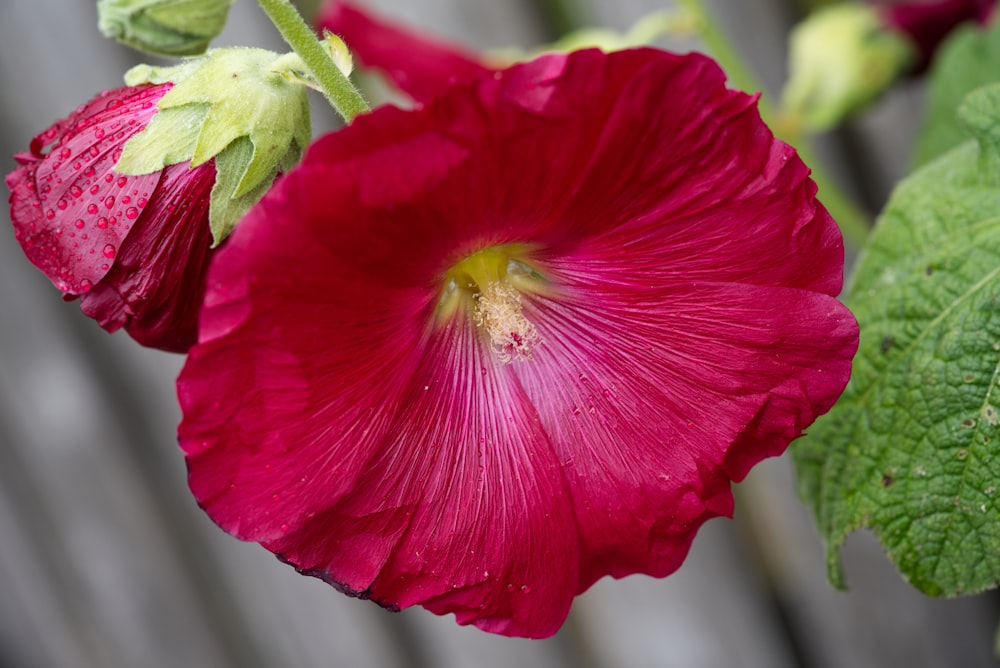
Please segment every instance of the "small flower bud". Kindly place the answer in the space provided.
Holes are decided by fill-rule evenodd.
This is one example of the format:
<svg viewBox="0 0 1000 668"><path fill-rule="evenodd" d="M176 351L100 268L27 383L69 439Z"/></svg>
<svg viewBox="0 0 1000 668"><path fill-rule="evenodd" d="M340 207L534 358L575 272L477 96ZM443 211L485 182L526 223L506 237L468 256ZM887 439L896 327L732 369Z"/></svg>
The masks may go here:
<svg viewBox="0 0 1000 668"><path fill-rule="evenodd" d="M877 8L858 3L845 3L817 10L793 30L790 37L789 64L789 78L782 95L782 107L792 120L811 130L825 130L837 125L845 116L873 100L914 64L918 56L915 47L906 36L885 26Z"/></svg>
<svg viewBox="0 0 1000 668"><path fill-rule="evenodd" d="M135 49L152 54L171 56L197 55L205 52L211 40L221 32L225 24L232 0L98 0L99 29L106 36Z"/></svg>

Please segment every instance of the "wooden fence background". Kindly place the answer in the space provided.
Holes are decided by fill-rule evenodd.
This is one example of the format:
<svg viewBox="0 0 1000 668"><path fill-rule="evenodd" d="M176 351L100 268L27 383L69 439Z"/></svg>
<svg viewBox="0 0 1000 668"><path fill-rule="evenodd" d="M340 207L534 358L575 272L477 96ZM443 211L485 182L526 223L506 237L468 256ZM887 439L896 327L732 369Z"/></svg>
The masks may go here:
<svg viewBox="0 0 1000 668"><path fill-rule="evenodd" d="M415 608L396 615L339 594L317 580L301 577L259 547L224 536L198 509L186 490L184 466L173 436L179 416L172 385L182 358L142 349L124 335L108 336L67 303L22 256L10 230L0 232L0 668L437 667L732 668L992 667L992 642L1000 610L995 594L950 601L927 599L901 581L870 534L855 534L844 549L850 592L835 592L825 582L822 551L807 512L796 499L788 457L765 462L739 488L736 521L714 520L702 530L683 569L664 581L634 576L621 581L602 580L578 600L566 628L549 641L499 639ZM99 38L94 3L83 0L4 0L0 21L0 155L27 149L28 139L101 89L117 86L136 56L128 50ZM821 155L866 205L876 210L904 168L921 90L915 83L897 91L861 122L821 143ZM478 47L531 46L552 36L533 0L369 0L377 9ZM796 10L792 0L716 0L710 4L772 97L783 81L785 36ZM285 48L252 0L238 1L221 43ZM621 29L670 0L577 0L577 9L595 23ZM330 118L317 104L317 128L323 130Z"/></svg>

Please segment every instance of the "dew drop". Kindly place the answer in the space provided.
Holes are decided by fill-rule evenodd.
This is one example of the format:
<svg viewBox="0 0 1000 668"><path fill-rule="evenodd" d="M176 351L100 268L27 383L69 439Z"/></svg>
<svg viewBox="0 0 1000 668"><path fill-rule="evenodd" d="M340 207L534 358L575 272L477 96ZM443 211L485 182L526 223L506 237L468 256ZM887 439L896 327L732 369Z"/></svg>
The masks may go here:
<svg viewBox="0 0 1000 668"><path fill-rule="evenodd" d="M104 199L104 203L105 207L109 209L113 208L115 204L115 200L114 196L109 196Z"/></svg>
<svg viewBox="0 0 1000 668"><path fill-rule="evenodd" d="M60 199L57 203L57 207L61 210L65 210L67 208L68 204L65 199Z"/></svg>
<svg viewBox="0 0 1000 668"><path fill-rule="evenodd" d="M89 166L85 171L84 169L84 176L89 177L93 177L95 174L95 169L93 166Z"/></svg>
<svg viewBox="0 0 1000 668"><path fill-rule="evenodd" d="M63 148L60 152L59 157L64 160L69 158L72 154L71 150L67 147L68 148Z"/></svg>
<svg viewBox="0 0 1000 668"><path fill-rule="evenodd" d="M116 254L116 250L115 246L111 244L108 244L104 246L102 253L105 257L109 259L113 259Z"/></svg>
<svg viewBox="0 0 1000 668"><path fill-rule="evenodd" d="M522 585L520 589L523 593L528 594L531 592L531 587L527 585Z"/></svg>
<svg viewBox="0 0 1000 668"><path fill-rule="evenodd" d="M101 265L101 269L104 271L105 271L109 270L110 266L108 263L104 263Z"/></svg>
<svg viewBox="0 0 1000 668"><path fill-rule="evenodd" d="M288 523L284 523L280 525L281 532L285 532L289 531L290 527Z"/></svg>
<svg viewBox="0 0 1000 668"><path fill-rule="evenodd" d="M513 584L507 584L506 588L508 592L510 592L514 591L515 588Z"/></svg>
<svg viewBox="0 0 1000 668"><path fill-rule="evenodd" d="M122 176L118 178L117 183L118 186L123 188L127 185L128 181L127 177L123 176Z"/></svg>
<svg viewBox="0 0 1000 668"><path fill-rule="evenodd" d="M82 163L78 161L73 164L73 168L75 171L79 171L82 167Z"/></svg>
<svg viewBox="0 0 1000 668"><path fill-rule="evenodd" d="M131 201L131 197L127 195L126 195L121 198L121 203L125 204L129 204Z"/></svg>
<svg viewBox="0 0 1000 668"><path fill-rule="evenodd" d="M100 191L100 187L98 185L94 185L89 189L90 194L95 195Z"/></svg>
<svg viewBox="0 0 1000 668"><path fill-rule="evenodd" d="M70 187L69 193L72 197L76 198L80 197L83 193L82 189L78 186L75 185Z"/></svg>
<svg viewBox="0 0 1000 668"><path fill-rule="evenodd" d="M96 214L98 210L98 208L96 204L92 203L87 207L87 212L90 214Z"/></svg>
<svg viewBox="0 0 1000 668"><path fill-rule="evenodd" d="M114 182L114 175L111 173L107 173L104 178L105 182L110 183Z"/></svg>
<svg viewBox="0 0 1000 668"><path fill-rule="evenodd" d="M94 135L95 139L99 140L103 139L105 135L105 131L104 129L99 127L95 130Z"/></svg>
<svg viewBox="0 0 1000 668"><path fill-rule="evenodd" d="M144 208L145 207L147 203L147 199L143 197L144 198L140 198L137 202L137 206L140 208Z"/></svg>
<svg viewBox="0 0 1000 668"><path fill-rule="evenodd" d="M81 237L81 239L85 241L89 238L87 234L82 234Z"/></svg>
<svg viewBox="0 0 1000 668"><path fill-rule="evenodd" d="M280 494L276 493L272 495L272 500L276 502L280 500Z"/></svg>
<svg viewBox="0 0 1000 668"><path fill-rule="evenodd" d="M102 217L98 219L97 224L98 228L103 230L107 228L108 226L108 220L106 217Z"/></svg>
<svg viewBox="0 0 1000 668"><path fill-rule="evenodd" d="M52 220L55 216L55 214L54 210L50 209L46 211L45 216L48 220Z"/></svg>
<svg viewBox="0 0 1000 668"><path fill-rule="evenodd" d="M125 210L125 216L129 219L133 220L136 219L139 213L138 209L135 207L130 207Z"/></svg>

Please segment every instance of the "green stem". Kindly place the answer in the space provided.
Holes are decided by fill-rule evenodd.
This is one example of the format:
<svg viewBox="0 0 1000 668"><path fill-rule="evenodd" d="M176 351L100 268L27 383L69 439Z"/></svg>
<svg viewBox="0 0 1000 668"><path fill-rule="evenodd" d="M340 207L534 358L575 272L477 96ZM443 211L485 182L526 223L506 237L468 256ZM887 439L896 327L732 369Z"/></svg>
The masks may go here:
<svg viewBox="0 0 1000 668"><path fill-rule="evenodd" d="M805 164L811 168L813 180L818 188L818 196L832 216L838 223L846 242L856 248L860 248L867 238L871 227L871 217L865 213L839 188L822 167L803 137L780 122L770 105L764 100L760 100L758 106L761 116L772 129L777 137L794 147ZM744 60L735 51L711 15L703 6L701 0L680 0L684 7L696 17L699 27L699 34L714 58L720 63L733 87L745 91L758 91L762 89L756 78L744 64Z"/></svg>
<svg viewBox="0 0 1000 668"><path fill-rule="evenodd" d="M359 114L367 112L371 109L347 77L342 73L324 49L313 32L289 0L258 0L259 5L268 16L279 31L284 39L300 57L320 87L325 97L335 109L348 123Z"/></svg>

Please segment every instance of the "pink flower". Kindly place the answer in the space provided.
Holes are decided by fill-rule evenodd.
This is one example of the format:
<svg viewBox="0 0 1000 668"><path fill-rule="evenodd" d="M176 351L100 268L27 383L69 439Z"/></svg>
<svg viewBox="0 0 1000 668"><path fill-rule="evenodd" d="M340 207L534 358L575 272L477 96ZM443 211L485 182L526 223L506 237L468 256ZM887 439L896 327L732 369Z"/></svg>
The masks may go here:
<svg viewBox="0 0 1000 668"><path fill-rule="evenodd" d="M123 327L141 344L172 351L186 351L196 340L198 314L210 255L211 237L208 222L209 195L216 177L211 161L192 170L185 162L142 176L125 176L113 170L125 143L147 125L157 111L156 102L171 88L171 84L119 88L103 92L32 140L29 152L14 156L21 165L6 177L15 236L28 259L62 291L66 300L80 298L82 311L110 332Z"/></svg>
<svg viewBox="0 0 1000 668"><path fill-rule="evenodd" d="M996 7L996 0L869 0L881 9L886 25L907 35L917 46L921 55L921 60L918 66L921 70L927 66L940 43L959 25L968 21L975 21L984 26L990 19Z"/></svg>
<svg viewBox="0 0 1000 668"><path fill-rule="evenodd" d="M316 24L322 30L328 30L343 38L356 59L365 67L381 70L403 91L419 102L425 101L451 83L472 81L496 70L477 54L459 45L418 34L339 0L332 0L322 5L316 18Z"/></svg>
<svg viewBox="0 0 1000 668"><path fill-rule="evenodd" d="M842 283L843 249L839 229L817 200L807 170L790 147L776 140L758 117L755 98L725 88L723 73L708 58L643 49L607 54L592 50L541 58L448 90L415 111L384 107L313 143L301 165L287 174L246 217L212 263L199 333L177 385L185 417L179 433L196 499L215 521L238 538L257 541L302 572L319 577L346 593L395 609L416 605L499 634L544 637L559 629L574 597L604 575L668 575L680 566L701 523L734 510L730 487L761 459L778 454L837 399L848 379L859 332L852 316L836 299Z"/></svg>

